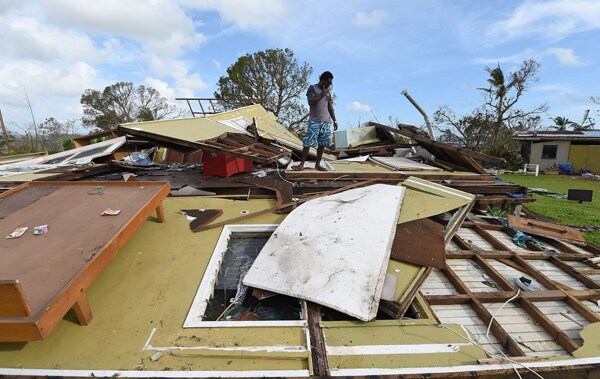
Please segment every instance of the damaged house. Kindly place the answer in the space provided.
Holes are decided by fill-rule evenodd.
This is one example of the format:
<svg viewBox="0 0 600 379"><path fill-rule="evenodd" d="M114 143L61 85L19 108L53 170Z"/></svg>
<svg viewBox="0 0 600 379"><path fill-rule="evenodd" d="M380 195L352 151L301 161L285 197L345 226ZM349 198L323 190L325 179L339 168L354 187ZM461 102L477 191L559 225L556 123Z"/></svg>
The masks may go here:
<svg viewBox="0 0 600 379"><path fill-rule="evenodd" d="M535 200L523 186L500 182L483 167L503 164L500 159L432 140L419 129L409 125L390 126L372 123L325 155L328 171L289 169L303 142L258 104L204 117L124 124L114 131L78 138L75 150L53 155L17 158L0 166L0 231L6 238L0 238L0 375L30 377L257 377L355 376L460 377L592 377L600 373L600 248L585 242L578 231L525 216L521 206ZM490 211L491 207L510 209L513 214L505 219ZM108 140L91 144L99 136Z"/></svg>

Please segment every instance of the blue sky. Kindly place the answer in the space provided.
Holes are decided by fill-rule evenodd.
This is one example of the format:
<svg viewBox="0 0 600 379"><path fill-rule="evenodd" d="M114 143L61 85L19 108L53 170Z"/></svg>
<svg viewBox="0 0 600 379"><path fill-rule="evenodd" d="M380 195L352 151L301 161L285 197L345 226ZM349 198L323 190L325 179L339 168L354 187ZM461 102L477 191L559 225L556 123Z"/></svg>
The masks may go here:
<svg viewBox="0 0 600 379"><path fill-rule="evenodd" d="M0 108L9 127L16 130L32 121L25 95L27 90L37 123L49 117L65 120L81 117L80 95L87 88L101 89L117 81L127 81L154 87L171 101L180 96L210 97L215 90L217 80L240 55L270 48L291 48L300 62L306 61L314 68L313 83L324 69L333 71L336 109L341 128L353 127L377 117L383 123L390 118L421 126L424 120L400 93L406 88L431 116L438 107L446 105L462 115L483 103L478 87L485 87L485 67L500 64L505 72L513 70L525 59L534 57L542 63L538 80L522 99L522 108L548 102L549 109L543 124L551 125L549 117L562 116L580 122L585 109L590 109L600 125L600 116L588 96L600 96L599 78L600 0L505 1L403 1L179 0L41 0L37 1L1 0L0 7Z"/></svg>

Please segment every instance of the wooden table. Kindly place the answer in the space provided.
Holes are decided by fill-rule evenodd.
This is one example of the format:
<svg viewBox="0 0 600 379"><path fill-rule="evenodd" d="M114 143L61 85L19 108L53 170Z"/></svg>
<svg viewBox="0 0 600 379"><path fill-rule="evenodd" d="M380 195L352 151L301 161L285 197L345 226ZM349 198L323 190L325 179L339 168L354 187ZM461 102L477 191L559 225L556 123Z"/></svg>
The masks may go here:
<svg viewBox="0 0 600 379"><path fill-rule="evenodd" d="M92 319L91 309L85 292L111 260L133 235L138 228L156 211L157 222L163 222L162 200L169 194L170 184L161 182L29 182L0 195L0 342L32 341L45 338L72 307L81 325L87 325ZM30 227L25 234L15 239L5 238L16 229L24 226ZM33 235L34 226L47 225L49 230L45 235ZM100 216L106 208L121 210L117 216Z"/></svg>

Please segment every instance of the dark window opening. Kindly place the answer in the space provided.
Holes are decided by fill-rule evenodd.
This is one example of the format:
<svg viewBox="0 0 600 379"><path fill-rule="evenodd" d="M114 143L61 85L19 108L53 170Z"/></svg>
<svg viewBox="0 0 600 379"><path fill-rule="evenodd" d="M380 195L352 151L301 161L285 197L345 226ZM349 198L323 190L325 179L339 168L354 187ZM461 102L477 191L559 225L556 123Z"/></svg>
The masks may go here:
<svg viewBox="0 0 600 379"><path fill-rule="evenodd" d="M249 321L272 320L301 320L302 311L300 300L286 296L253 289L245 286L241 283L245 275L272 233L266 232L264 233L232 233L227 249L223 256L213 294L209 300L204 314L203 321Z"/></svg>
<svg viewBox="0 0 600 379"><path fill-rule="evenodd" d="M542 159L556 159L557 155L557 153L558 145L544 145L543 148L542 155Z"/></svg>

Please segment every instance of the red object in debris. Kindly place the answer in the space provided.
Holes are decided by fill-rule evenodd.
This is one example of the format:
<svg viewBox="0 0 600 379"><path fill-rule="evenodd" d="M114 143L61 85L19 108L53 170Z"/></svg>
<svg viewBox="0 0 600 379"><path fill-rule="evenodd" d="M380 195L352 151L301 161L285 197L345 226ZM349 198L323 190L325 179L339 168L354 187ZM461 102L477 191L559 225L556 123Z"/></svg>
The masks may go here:
<svg viewBox="0 0 600 379"><path fill-rule="evenodd" d="M224 154L218 153L205 152L203 155L204 171L204 176L211 176L230 177L230 176L240 172L253 170L253 162L245 159L232 157Z"/></svg>

